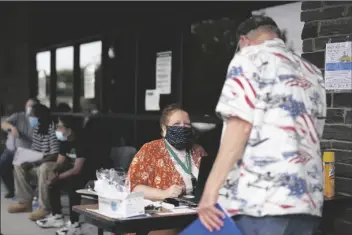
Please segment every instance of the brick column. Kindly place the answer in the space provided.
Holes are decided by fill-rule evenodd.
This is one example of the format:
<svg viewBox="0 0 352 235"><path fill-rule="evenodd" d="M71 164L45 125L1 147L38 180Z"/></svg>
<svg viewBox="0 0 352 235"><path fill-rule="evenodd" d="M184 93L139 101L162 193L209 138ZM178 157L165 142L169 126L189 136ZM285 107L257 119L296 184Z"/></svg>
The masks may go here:
<svg viewBox="0 0 352 235"><path fill-rule="evenodd" d="M352 40L352 2L342 1L306 1L302 3L301 21L305 23L302 33L303 47L303 52L302 56L316 65L324 72L325 60L325 47L327 42L342 42ZM321 145L322 150L333 150L336 154L336 192L352 194L352 92L337 93L327 92L327 99L328 107L326 125L323 138ZM346 204L341 207L337 207L328 212L333 227L328 226L330 231L323 231L335 235L350 235L352 227L352 212L351 205Z"/></svg>
<svg viewBox="0 0 352 235"><path fill-rule="evenodd" d="M324 72L325 54L325 46L331 39L331 42L343 42L348 40L352 40L352 2L342 1L310 1L302 3L301 21L306 22L302 31L303 49L303 57L309 60L317 66ZM336 152L337 161L342 161L349 160L352 165L352 92L338 93L328 92L327 97L328 107L326 125L324 132L324 139L322 142L322 150L332 150ZM337 191L348 192L352 194L352 180L348 180L344 178L337 178ZM336 167L336 175L343 177L352 178L352 166L347 166L344 164L338 164Z"/></svg>

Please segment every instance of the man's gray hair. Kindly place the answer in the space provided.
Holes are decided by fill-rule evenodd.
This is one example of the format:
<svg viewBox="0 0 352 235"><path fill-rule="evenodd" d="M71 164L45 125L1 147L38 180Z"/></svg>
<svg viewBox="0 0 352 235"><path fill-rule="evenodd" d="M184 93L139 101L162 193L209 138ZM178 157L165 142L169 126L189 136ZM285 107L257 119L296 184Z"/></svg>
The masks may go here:
<svg viewBox="0 0 352 235"><path fill-rule="evenodd" d="M286 42L286 31L282 30L284 31L281 30L277 27L273 25L262 25L255 29L250 31L246 36L249 37L256 37L257 35L257 33L266 33L278 35L276 36L281 39L285 42Z"/></svg>

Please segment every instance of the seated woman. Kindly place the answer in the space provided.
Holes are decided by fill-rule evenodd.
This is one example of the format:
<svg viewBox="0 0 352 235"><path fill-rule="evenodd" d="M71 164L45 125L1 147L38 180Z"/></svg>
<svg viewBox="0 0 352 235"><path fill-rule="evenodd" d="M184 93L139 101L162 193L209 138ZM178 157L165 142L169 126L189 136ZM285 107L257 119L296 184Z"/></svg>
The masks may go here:
<svg viewBox="0 0 352 235"><path fill-rule="evenodd" d="M45 106L41 104L36 104L32 107L32 111L29 117L29 121L30 125L33 129L32 138L33 139L31 149L44 154L44 157L40 160L36 162L26 162L18 166L14 166L15 193L19 201L17 203L10 205L8 209L9 213L16 213L29 211L33 210L31 205L34 195L34 191L30 182L29 174L37 178L38 186L38 196L40 207L38 211L33 212L28 216L32 220L37 220L46 216L50 211L50 205L48 199L48 187L47 180L55 164L59 150L59 142L56 137L55 132L55 125L51 117L50 110Z"/></svg>
<svg viewBox="0 0 352 235"><path fill-rule="evenodd" d="M168 198L178 197L182 194L191 194L198 175L201 156L202 157L207 155L202 147L194 144L193 133L189 116L187 112L177 105L170 105L163 110L160 122L162 133L162 139L156 140L145 144L139 151L134 158L129 169L129 177L132 191L137 192L143 192L147 200L159 201ZM172 231L160 231L161 234L173 234Z"/></svg>
<svg viewBox="0 0 352 235"><path fill-rule="evenodd" d="M72 210L72 206L80 204L81 199L80 195L76 193L76 190L84 188L85 184L90 180L96 179L96 170L103 168L110 168L112 165L109 156L109 152L104 149L100 148L99 144L93 142L91 137L94 133L87 133L85 129L81 130L82 122L80 119L68 116L61 116L57 126L56 136L61 142L59 155L55 165L53 177L49 177L49 199L53 214L36 222L40 227L47 228L53 227L60 228L56 233L58 235L63 235L67 234L74 235L82 234L81 225L79 222L79 215ZM64 188L68 194L70 213L70 223L65 227L64 218L61 211L61 192Z"/></svg>

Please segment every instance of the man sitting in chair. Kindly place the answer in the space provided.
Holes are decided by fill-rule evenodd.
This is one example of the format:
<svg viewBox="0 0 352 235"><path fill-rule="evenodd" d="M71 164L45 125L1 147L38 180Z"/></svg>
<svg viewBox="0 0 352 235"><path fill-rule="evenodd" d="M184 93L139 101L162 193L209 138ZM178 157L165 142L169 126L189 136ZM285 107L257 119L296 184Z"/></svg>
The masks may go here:
<svg viewBox="0 0 352 235"><path fill-rule="evenodd" d="M61 141L59 156L56 163L53 176L49 178L50 182L49 193L49 198L52 210L52 214L44 219L36 221L39 226L45 228L53 227L62 228L56 232L57 235L76 234L82 234L81 229L81 225L78 223L79 219L79 215L72 211L72 206L80 204L80 195L76 193L76 190L83 188L88 181L96 178L95 173L97 169L111 167L109 159L109 152L105 149L101 149L99 144L98 146L91 137L92 133L87 133L86 129L80 129L81 124L79 120L73 117L65 116L59 118L56 134L57 138ZM70 216L70 223L65 227L64 218L61 211L60 190L66 189L69 198Z"/></svg>

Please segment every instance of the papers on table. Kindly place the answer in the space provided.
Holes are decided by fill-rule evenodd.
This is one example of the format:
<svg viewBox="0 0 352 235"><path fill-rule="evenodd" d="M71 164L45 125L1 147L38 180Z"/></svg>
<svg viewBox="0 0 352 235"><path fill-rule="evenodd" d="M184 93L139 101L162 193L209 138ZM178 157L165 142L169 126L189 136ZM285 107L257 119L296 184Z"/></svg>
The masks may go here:
<svg viewBox="0 0 352 235"><path fill-rule="evenodd" d="M109 213L105 212L107 211L102 211L98 209L86 209L89 211L96 212L94 213L100 214L107 217L115 219L127 219L140 218L149 217L152 215L148 214L141 215L130 217L121 217L115 214Z"/></svg>
<svg viewBox="0 0 352 235"><path fill-rule="evenodd" d="M175 207L177 208L170 210L170 212L161 212L157 214L160 215L169 215L184 214L189 214L196 213L196 210L190 208L186 208L182 207L183 208L179 208Z"/></svg>
<svg viewBox="0 0 352 235"><path fill-rule="evenodd" d="M41 160L44 156L44 154L40 152L35 151L30 149L26 149L24 148L18 147L14 156L13 165L20 165L25 162L35 162Z"/></svg>
<svg viewBox="0 0 352 235"><path fill-rule="evenodd" d="M87 189L78 189L80 190L76 190L76 193L80 194L84 194L88 195L97 196L97 193L95 191Z"/></svg>

